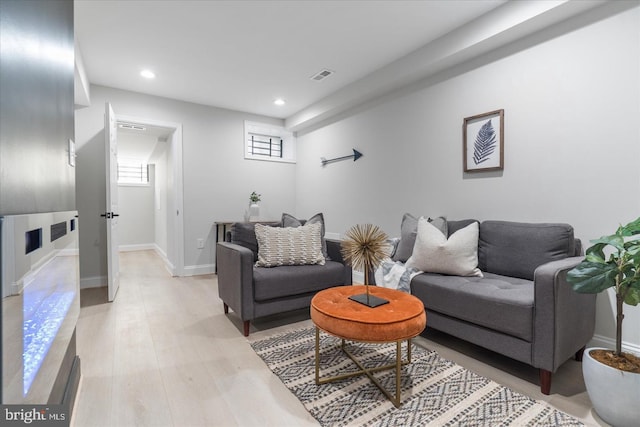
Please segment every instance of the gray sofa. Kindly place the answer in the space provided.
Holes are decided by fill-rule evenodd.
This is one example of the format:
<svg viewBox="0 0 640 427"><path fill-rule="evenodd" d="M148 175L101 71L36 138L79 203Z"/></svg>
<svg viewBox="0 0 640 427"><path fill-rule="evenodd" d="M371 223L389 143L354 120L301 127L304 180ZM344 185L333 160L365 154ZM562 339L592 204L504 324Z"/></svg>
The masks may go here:
<svg viewBox="0 0 640 427"><path fill-rule="evenodd" d="M335 286L351 284L352 269L343 262L339 241L326 239L326 251L329 259L322 265L304 265L269 267L254 267L258 254L258 245L254 228L256 223L234 223L224 241L217 243L216 260L218 273L218 289L219 297L223 301L225 314L231 308L243 322L244 335L249 336L250 321L261 317L308 307L313 296L320 290ZM278 227L282 226L282 222L261 222L264 224Z"/></svg>
<svg viewBox="0 0 640 427"><path fill-rule="evenodd" d="M427 327L439 330L528 364L539 369L542 394L550 394L551 375L560 365L573 356L580 360L584 347L593 335L595 323L595 294L577 294L566 281L566 272L582 261L580 240L574 238L573 228L566 224L539 224L496 221L485 221L479 224L478 265L485 277L465 277L428 273L419 274L412 279L410 285L411 293L423 301L427 314ZM475 220L447 221L448 236Z"/></svg>

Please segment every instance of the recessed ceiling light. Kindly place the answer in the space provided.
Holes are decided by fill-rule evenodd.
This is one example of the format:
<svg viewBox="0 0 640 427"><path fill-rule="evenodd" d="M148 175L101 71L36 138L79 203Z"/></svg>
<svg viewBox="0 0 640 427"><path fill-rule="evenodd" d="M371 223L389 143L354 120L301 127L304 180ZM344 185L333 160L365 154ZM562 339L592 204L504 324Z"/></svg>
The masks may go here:
<svg viewBox="0 0 640 427"><path fill-rule="evenodd" d="M274 100L274 104L278 106L282 106L285 105L285 100L281 98L279 98Z"/></svg>
<svg viewBox="0 0 640 427"><path fill-rule="evenodd" d="M145 78L150 79L156 78L155 77L155 73L147 69L140 71L140 75Z"/></svg>

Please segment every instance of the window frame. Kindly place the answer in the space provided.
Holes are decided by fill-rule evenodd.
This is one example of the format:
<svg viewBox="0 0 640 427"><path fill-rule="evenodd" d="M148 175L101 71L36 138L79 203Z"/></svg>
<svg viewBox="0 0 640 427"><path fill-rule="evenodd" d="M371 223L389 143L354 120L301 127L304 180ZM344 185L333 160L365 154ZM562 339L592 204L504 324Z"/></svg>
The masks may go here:
<svg viewBox="0 0 640 427"><path fill-rule="evenodd" d="M251 121L244 121L244 139L243 143L244 157L247 160L253 160L274 162L287 163L296 163L296 139L293 133L281 126ZM267 137L279 138L282 142L282 157L275 157L264 155L251 153L249 142L252 135L261 135Z"/></svg>
<svg viewBox="0 0 640 427"><path fill-rule="evenodd" d="M120 171L121 166L124 167L129 163L133 165L134 161L123 161L125 162L118 161L117 168L118 175L117 180L117 186L128 186L147 187L151 185L151 182L149 170L149 163L140 160L136 160L135 163L139 164L140 168L145 167L146 169L146 181L132 182L134 181L120 181Z"/></svg>

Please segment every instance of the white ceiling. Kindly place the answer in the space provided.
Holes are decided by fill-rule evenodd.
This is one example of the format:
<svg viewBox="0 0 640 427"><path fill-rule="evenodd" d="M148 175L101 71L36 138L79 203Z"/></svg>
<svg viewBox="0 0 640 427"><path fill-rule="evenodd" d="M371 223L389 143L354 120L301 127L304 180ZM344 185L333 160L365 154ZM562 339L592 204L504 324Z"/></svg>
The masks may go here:
<svg viewBox="0 0 640 427"><path fill-rule="evenodd" d="M273 1L75 0L76 39L89 83L285 119L285 127L293 131L309 129L346 111L396 92L400 88L420 82L445 70L475 59L558 24L562 31L571 31L572 26L564 22L600 5L606 14L637 6L638 1L625 2L606 0L493 0L339 1L325 0ZM336 73L321 82L310 80L322 68ZM158 76L152 80L143 79L139 73L147 67ZM283 106L273 105L275 98L283 98L288 102ZM558 34L558 27L549 34Z"/></svg>
<svg viewBox="0 0 640 427"><path fill-rule="evenodd" d="M502 4L506 0L341 1L119 1L75 0L75 31L88 79L94 84L286 119L335 92L386 66ZM311 81L310 76L325 68L336 72L323 82ZM145 68L153 70L157 77L152 80L143 79L138 73ZM278 96L286 100L286 106L277 107L272 103Z"/></svg>
<svg viewBox="0 0 640 427"><path fill-rule="evenodd" d="M148 162L155 151L160 147L166 149L167 146L166 141L173 130L161 127L145 124L143 125L135 124L144 128L140 130L132 130L120 127L117 129L118 139L118 160L124 159ZM130 124L127 122L119 122L119 124Z"/></svg>

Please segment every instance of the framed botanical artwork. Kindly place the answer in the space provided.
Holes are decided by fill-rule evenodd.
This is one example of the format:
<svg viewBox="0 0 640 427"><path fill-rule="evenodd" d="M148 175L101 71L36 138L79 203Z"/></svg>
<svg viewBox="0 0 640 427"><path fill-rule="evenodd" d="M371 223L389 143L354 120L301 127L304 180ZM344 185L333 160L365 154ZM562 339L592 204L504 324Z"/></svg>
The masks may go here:
<svg viewBox="0 0 640 427"><path fill-rule="evenodd" d="M504 110L500 109L486 113L465 118L463 126L463 156L464 172L470 172L500 170L504 170Z"/></svg>

